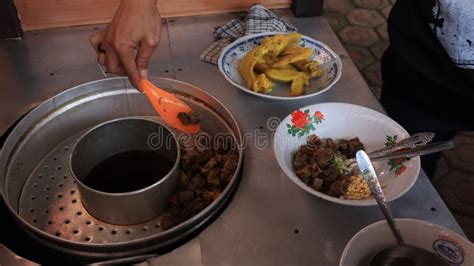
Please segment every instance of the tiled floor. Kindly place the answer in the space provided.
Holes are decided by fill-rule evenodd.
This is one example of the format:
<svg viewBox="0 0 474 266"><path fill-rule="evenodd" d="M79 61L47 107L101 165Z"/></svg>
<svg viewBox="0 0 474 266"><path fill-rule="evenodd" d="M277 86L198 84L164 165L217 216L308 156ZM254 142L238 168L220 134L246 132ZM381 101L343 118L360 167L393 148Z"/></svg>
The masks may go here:
<svg viewBox="0 0 474 266"><path fill-rule="evenodd" d="M325 0L324 14L344 45L352 59L377 97L380 97L382 83L380 61L382 55L388 44L388 37L386 27L386 20L395 0ZM459 133L455 138L456 148L443 154L433 183L441 195L470 240L474 242L474 132L469 133Z"/></svg>
<svg viewBox="0 0 474 266"><path fill-rule="evenodd" d="M388 46L388 36L386 26L386 19L395 0L325 0L324 14L344 45L351 58L359 69L376 96L380 97L382 82L380 64L380 60L385 50Z"/></svg>
<svg viewBox="0 0 474 266"><path fill-rule="evenodd" d="M454 140L456 148L450 151L444 152L436 173L433 183L460 224L471 241L474 241L474 132L464 132L457 134Z"/></svg>

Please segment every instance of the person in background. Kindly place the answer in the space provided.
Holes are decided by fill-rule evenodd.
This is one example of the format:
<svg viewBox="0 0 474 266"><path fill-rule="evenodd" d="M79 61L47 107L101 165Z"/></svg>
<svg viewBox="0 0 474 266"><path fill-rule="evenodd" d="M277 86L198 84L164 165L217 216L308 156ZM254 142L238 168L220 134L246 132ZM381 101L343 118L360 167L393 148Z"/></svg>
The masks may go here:
<svg viewBox="0 0 474 266"><path fill-rule="evenodd" d="M98 56L99 63L106 66L109 73L128 76L132 85L136 88L140 90L139 80L148 78L148 66L150 59L160 40L161 26L161 18L157 9L156 0L121 0L120 4L111 22L101 31L94 34L90 37L90 41Z"/></svg>
<svg viewBox="0 0 474 266"><path fill-rule="evenodd" d="M472 116L474 103L474 3L470 0L397 0L388 19L388 29L390 44L382 59L382 73L383 83L381 101L389 115L402 125L411 134L418 132L431 131L436 133L435 141L452 139L457 131L472 131L474 127L474 120ZM437 163L440 157L440 153L429 156L422 156L422 167L430 178L434 177Z"/></svg>

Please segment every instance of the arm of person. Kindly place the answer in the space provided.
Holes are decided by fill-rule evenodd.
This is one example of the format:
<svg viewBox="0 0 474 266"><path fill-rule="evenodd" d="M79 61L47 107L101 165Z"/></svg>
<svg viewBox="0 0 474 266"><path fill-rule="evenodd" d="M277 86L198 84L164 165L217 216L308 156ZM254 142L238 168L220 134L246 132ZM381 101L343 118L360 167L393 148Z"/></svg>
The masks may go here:
<svg viewBox="0 0 474 266"><path fill-rule="evenodd" d="M109 73L128 76L131 83L134 87L140 90L140 79L146 79L148 76L148 66L150 59L160 40L161 24L161 19L156 4L156 0L121 0L120 4L111 22L107 25L105 29L92 35L90 41L98 56L99 63L106 66Z"/></svg>

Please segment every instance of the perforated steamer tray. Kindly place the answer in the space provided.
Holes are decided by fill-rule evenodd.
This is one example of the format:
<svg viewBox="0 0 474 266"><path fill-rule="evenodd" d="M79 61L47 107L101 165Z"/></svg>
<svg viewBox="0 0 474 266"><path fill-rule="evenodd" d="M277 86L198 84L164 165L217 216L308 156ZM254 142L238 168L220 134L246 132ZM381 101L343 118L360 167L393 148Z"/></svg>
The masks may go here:
<svg viewBox="0 0 474 266"><path fill-rule="evenodd" d="M13 216L36 241L61 251L89 259L98 260L137 255L158 250L184 239L190 234L199 229L222 209L230 199L237 186L242 162L242 140L240 130L235 120L228 110L217 100L200 89L189 84L170 79L161 78L151 79L154 83L175 93L195 110L200 112L202 131L210 135L226 133L231 137L239 152L239 165L231 181L218 199L196 216L174 228L164 231L161 227L162 216L141 224L122 226L104 223L91 216L82 206L79 193L68 166L72 147L84 131L100 123L117 118L137 116L160 120L144 95L133 89L125 78L112 78L93 82L78 86L62 93L46 101L22 119L12 132L5 143L0 163L1 178L0 183L4 199Z"/></svg>

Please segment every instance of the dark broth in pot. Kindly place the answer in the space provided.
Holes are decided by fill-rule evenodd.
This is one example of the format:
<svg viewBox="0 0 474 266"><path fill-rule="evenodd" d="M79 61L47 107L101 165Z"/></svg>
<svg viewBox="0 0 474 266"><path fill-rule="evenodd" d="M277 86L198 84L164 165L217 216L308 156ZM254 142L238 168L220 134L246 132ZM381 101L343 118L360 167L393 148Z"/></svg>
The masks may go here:
<svg viewBox="0 0 474 266"><path fill-rule="evenodd" d="M166 176L172 168L175 163L161 155L152 151L129 151L120 153L106 159L96 165L87 175L82 181L86 185L91 188L99 191L113 193L121 193L135 191L150 186Z"/></svg>

